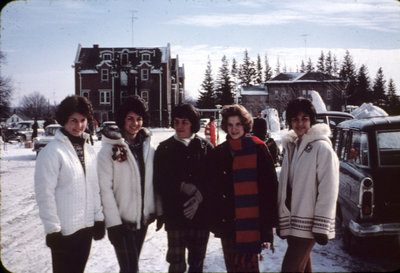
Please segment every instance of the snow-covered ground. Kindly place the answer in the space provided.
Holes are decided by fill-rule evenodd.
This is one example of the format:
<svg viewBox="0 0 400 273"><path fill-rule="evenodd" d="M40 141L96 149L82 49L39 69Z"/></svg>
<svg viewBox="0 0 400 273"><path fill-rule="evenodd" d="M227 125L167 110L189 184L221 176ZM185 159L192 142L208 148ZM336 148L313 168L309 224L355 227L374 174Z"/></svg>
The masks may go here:
<svg viewBox="0 0 400 273"><path fill-rule="evenodd" d="M39 216L34 194L34 183L33 178L35 162L35 152L18 144L7 144L6 148L1 144L1 163L0 167L1 175L1 197L0 201L1 215L0 237L1 241L1 260L6 269L12 272L51 272L51 258L50 249L45 246L45 236ZM388 252L391 258L353 257L346 253L342 248L340 231L338 231L336 239L332 240L325 246L316 245L312 251L313 269L317 272L346 272L369 271L374 272L391 271L400 268L399 254ZM143 248L139 264L141 272L168 272L168 264L165 260L167 248L167 238L164 230L155 231L155 224L149 226L148 233ZM107 237L99 241L94 241L86 268L86 272L119 272L118 263L112 246ZM275 235L275 254L268 250L263 251L263 259L260 263L260 270L264 272L276 272L280 271L282 260L287 246L286 242ZM211 235L208 245L204 268L204 272L225 272L225 268L220 241ZM172 129L153 129L153 138L156 144L174 134ZM225 135L221 130L220 137L220 143L225 139ZM95 142L95 148L98 152L100 146L100 142ZM199 134L204 136L202 128ZM273 136L279 139L279 133Z"/></svg>

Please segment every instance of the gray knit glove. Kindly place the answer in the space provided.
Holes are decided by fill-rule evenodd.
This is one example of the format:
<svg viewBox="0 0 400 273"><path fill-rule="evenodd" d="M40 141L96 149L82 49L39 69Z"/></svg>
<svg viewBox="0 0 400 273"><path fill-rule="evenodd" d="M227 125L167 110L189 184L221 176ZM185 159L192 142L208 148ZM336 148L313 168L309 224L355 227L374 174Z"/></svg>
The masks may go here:
<svg viewBox="0 0 400 273"><path fill-rule="evenodd" d="M184 216L190 220L194 217L201 202L202 202L203 198L200 192L201 191L196 190L194 194L184 205Z"/></svg>

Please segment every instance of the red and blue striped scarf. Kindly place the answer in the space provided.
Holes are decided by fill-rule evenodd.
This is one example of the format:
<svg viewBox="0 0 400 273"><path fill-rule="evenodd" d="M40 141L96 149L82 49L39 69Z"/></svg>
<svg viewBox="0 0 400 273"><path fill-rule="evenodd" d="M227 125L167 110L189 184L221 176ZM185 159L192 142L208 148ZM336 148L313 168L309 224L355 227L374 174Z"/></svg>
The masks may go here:
<svg viewBox="0 0 400 273"><path fill-rule="evenodd" d="M235 202L235 227L237 252L243 254L260 253L261 249L260 234L259 205L258 185L257 174L257 155L256 144L261 141L250 136L245 136L237 140L229 139L230 148L233 156L233 164L232 168Z"/></svg>

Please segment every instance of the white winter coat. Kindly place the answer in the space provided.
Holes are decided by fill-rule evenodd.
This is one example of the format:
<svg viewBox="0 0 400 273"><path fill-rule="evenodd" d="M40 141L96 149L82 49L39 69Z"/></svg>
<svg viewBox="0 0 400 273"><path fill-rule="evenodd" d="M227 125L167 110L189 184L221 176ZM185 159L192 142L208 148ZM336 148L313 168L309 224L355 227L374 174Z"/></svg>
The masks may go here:
<svg viewBox="0 0 400 273"><path fill-rule="evenodd" d="M153 220L156 213L156 209L153 185L153 162L155 149L151 143L150 131L144 129L148 135L143 144L143 155L145 166L145 189L141 188L140 172L138 164L128 146L123 138L113 139L103 136L102 141L102 147L98 155L98 171L100 183L102 203L104 208L105 220L106 228L122 224L123 221L136 225L136 229L141 229L142 204L144 204L143 213L144 219L144 223L147 224ZM127 160L120 162L112 158L113 152L112 150L114 145L119 145L124 147L127 152ZM144 190L144 202L142 202L142 190Z"/></svg>
<svg viewBox="0 0 400 273"><path fill-rule="evenodd" d="M85 142L84 147L84 153L86 174L73 146L68 138L59 129L55 135L55 139L50 142L39 154L36 160L35 173L34 177L35 185L35 193L39 211L39 215L44 225L46 234L61 231L63 235L70 235L81 229L93 226L95 221L104 221L104 216L102 210L97 173L97 165L95 153L92 147ZM85 133L83 137L87 138L89 136Z"/></svg>
<svg viewBox="0 0 400 273"><path fill-rule="evenodd" d="M331 142L329 138L330 130L326 124L314 124L302 138L298 151L294 172L291 205L291 211L289 211L285 204L290 165L295 146L294 141L298 138L293 130L289 131L282 139L282 143L285 153L280 175L278 192L279 222L280 235L285 237L289 235L304 238L314 238L312 232L326 234L330 240L335 237L335 225L336 203L338 194L339 180L339 165L337 157L331 146Z"/></svg>

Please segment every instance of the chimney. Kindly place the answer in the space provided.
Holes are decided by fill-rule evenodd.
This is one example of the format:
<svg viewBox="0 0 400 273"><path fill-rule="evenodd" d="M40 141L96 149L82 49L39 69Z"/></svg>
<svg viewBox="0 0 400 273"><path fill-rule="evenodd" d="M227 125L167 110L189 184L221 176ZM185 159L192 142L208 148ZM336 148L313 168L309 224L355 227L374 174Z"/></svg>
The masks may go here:
<svg viewBox="0 0 400 273"><path fill-rule="evenodd" d="M99 45L97 44L95 44L94 43L93 48L98 49Z"/></svg>

